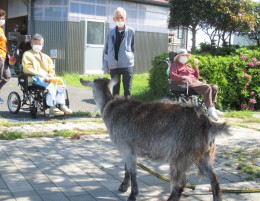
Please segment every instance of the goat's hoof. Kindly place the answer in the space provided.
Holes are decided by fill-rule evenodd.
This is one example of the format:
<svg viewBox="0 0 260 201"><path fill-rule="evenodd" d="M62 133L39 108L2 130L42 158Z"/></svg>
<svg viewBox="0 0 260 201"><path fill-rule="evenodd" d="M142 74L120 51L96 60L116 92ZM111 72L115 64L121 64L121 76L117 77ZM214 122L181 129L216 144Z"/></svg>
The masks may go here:
<svg viewBox="0 0 260 201"><path fill-rule="evenodd" d="M138 196L132 196L130 195L127 200L128 201L138 201Z"/></svg>
<svg viewBox="0 0 260 201"><path fill-rule="evenodd" d="M135 192L131 192L130 196L128 197L127 201L138 201L138 194L139 194L138 190Z"/></svg>
<svg viewBox="0 0 260 201"><path fill-rule="evenodd" d="M129 184L122 183L119 188L119 191L122 192L126 192L128 190L129 186Z"/></svg>

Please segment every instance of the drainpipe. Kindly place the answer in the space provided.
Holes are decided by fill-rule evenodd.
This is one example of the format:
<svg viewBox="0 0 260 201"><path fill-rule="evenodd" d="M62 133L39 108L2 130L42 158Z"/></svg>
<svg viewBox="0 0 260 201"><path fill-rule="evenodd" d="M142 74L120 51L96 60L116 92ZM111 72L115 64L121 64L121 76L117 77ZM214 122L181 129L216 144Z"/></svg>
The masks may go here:
<svg viewBox="0 0 260 201"><path fill-rule="evenodd" d="M35 31L34 20L34 5L33 7L34 0L28 0L27 13L28 11L28 33L29 35L33 35Z"/></svg>

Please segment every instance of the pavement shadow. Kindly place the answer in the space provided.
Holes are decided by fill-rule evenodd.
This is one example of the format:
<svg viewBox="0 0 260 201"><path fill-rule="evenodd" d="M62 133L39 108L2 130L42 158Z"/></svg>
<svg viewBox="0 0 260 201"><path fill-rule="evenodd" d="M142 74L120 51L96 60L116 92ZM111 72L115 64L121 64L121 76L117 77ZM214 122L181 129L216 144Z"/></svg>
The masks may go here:
<svg viewBox="0 0 260 201"><path fill-rule="evenodd" d="M95 101L92 99L82 99L82 103L83 102L91 104L95 104Z"/></svg>

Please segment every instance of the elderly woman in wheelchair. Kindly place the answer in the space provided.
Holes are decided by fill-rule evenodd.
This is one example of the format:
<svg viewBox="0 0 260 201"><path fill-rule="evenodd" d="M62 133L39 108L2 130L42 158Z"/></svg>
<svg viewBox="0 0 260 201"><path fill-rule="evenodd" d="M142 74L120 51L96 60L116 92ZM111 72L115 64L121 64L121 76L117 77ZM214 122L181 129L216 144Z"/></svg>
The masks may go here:
<svg viewBox="0 0 260 201"><path fill-rule="evenodd" d="M47 89L46 100L46 104L50 107L49 114L51 116L58 116L66 114L72 114L72 110L67 107L65 101L66 91L65 86L61 78L55 76L54 66L53 62L49 56L41 52L43 45L44 41L43 37L39 34L35 34L31 39L31 43L32 49L25 52L22 59L23 72L26 74L32 75L32 82L37 85L38 85ZM55 107L59 104L59 108Z"/></svg>
<svg viewBox="0 0 260 201"><path fill-rule="evenodd" d="M215 109L217 98L218 89L216 85L212 85L204 83L199 80L200 72L198 66L199 62L198 59L194 59L194 67L189 66L187 62L191 57L191 55L184 49L180 49L176 54L174 58L174 62L171 64L170 69L170 77L171 81L179 83L183 83L188 84L189 88L194 91L198 94L203 96L204 102L207 109L208 114L213 120L218 121L219 117L218 116L224 114L220 111Z"/></svg>

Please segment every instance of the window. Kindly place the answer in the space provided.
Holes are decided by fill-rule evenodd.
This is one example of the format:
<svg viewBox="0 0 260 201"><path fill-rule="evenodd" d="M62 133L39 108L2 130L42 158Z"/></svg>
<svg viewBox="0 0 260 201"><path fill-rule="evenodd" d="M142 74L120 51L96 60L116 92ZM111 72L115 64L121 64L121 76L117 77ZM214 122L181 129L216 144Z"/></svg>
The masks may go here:
<svg viewBox="0 0 260 201"><path fill-rule="evenodd" d="M102 22L88 21L87 24L87 44L103 45L104 43L104 23Z"/></svg>
<svg viewBox="0 0 260 201"><path fill-rule="evenodd" d="M183 39L184 29L181 25L178 29L178 39Z"/></svg>

